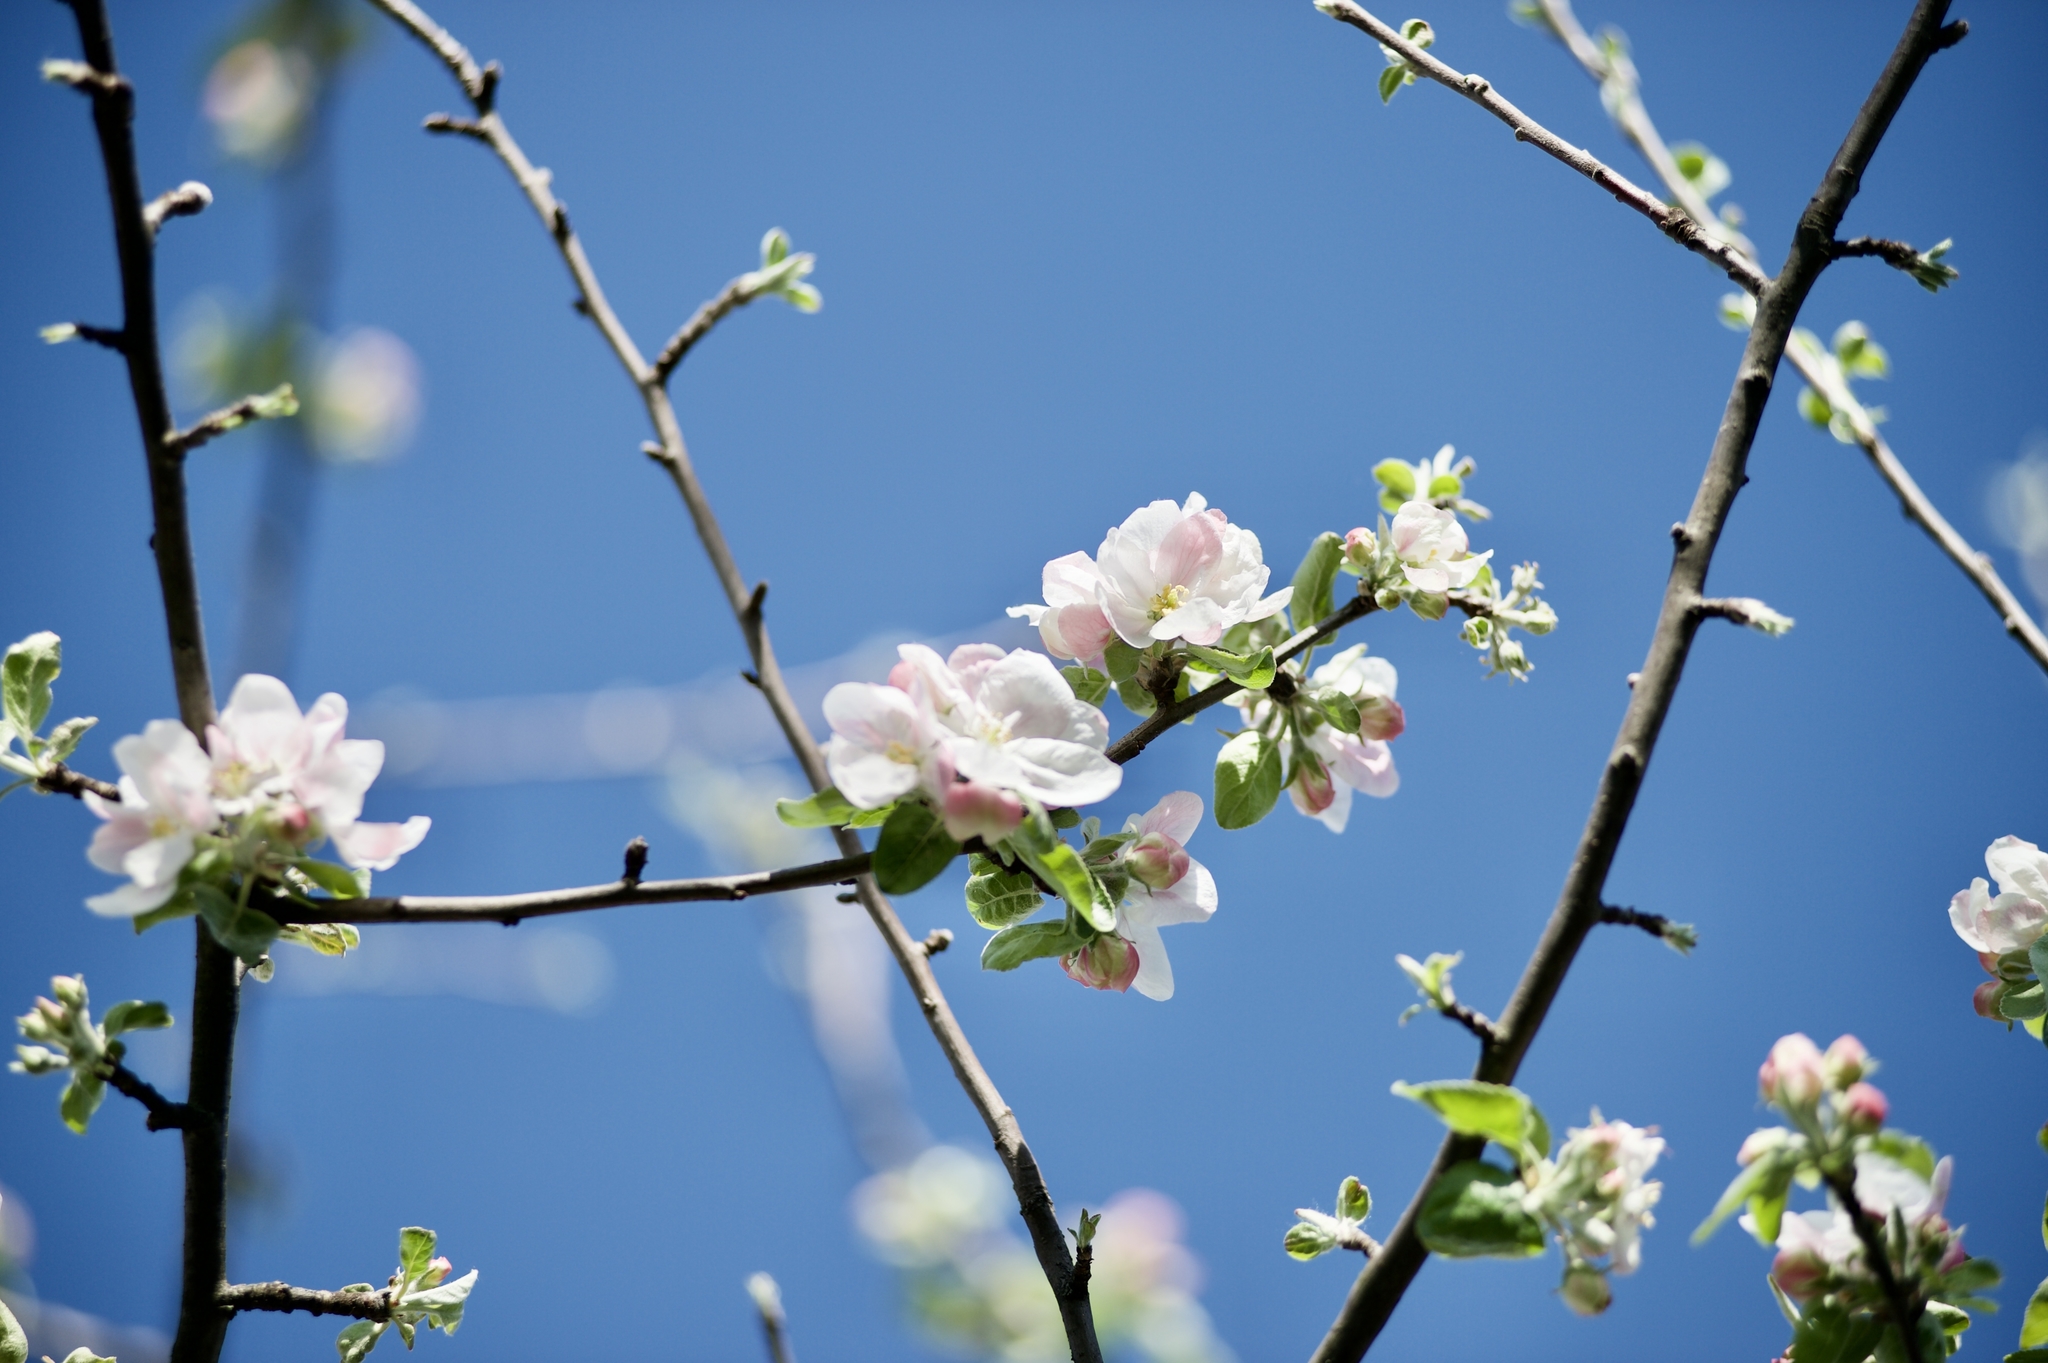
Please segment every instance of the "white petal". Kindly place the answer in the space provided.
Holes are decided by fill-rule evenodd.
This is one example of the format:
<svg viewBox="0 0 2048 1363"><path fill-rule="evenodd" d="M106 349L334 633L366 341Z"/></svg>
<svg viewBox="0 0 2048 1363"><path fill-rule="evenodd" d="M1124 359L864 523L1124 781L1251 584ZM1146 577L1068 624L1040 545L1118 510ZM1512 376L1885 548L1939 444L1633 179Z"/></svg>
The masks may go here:
<svg viewBox="0 0 2048 1363"><path fill-rule="evenodd" d="M145 887L131 883L104 894L88 898L84 901L90 911L101 916L115 918L133 918L157 908L169 900L176 888L174 883L153 887Z"/></svg>
<svg viewBox="0 0 2048 1363"><path fill-rule="evenodd" d="M194 851L194 835L182 829L163 837L150 839L134 847L122 858L121 869L139 885L146 887L174 886L179 872L190 860Z"/></svg>
<svg viewBox="0 0 2048 1363"><path fill-rule="evenodd" d="M1010 741L999 749L987 744L962 742L953 746L960 773L972 779L1034 797L1044 803L1070 807L1095 803L1107 798L1121 785L1122 769L1093 747L1057 739L1029 738Z"/></svg>
<svg viewBox="0 0 2048 1363"><path fill-rule="evenodd" d="M1986 851L1986 863L2002 893L2016 892L2041 903L2048 904L2048 855L2033 843L2008 835L1997 840Z"/></svg>
<svg viewBox="0 0 2048 1363"><path fill-rule="evenodd" d="M864 748L844 738L835 737L827 745L827 765L835 786L858 809L880 809L909 793L919 784L920 770L917 765L893 760L879 752Z"/></svg>
<svg viewBox="0 0 2048 1363"><path fill-rule="evenodd" d="M1340 781L1334 784L1332 801L1324 810L1312 816L1334 833L1341 834L1347 825L1353 802L1352 787Z"/></svg>
<svg viewBox="0 0 2048 1363"><path fill-rule="evenodd" d="M1959 937L1975 951L1982 953L1991 950L1978 929L1989 909L1988 883L1980 877L1974 879L1968 889L1959 892L1952 897L1949 914L1953 928Z"/></svg>
<svg viewBox="0 0 2048 1363"><path fill-rule="evenodd" d="M1174 995L1174 982L1170 961L1158 930L1153 927L1126 922L1120 925L1120 932L1138 952L1139 968L1133 980L1133 986L1143 995L1156 1001L1166 1001Z"/></svg>
<svg viewBox="0 0 2048 1363"><path fill-rule="evenodd" d="M414 816L402 824L357 822L332 832L331 837L344 862L353 867L380 870L389 870L402 855L418 846L431 827L431 820L425 816Z"/></svg>
<svg viewBox="0 0 2048 1363"><path fill-rule="evenodd" d="M1190 859L1188 871L1181 879L1165 890L1153 891L1141 885L1133 885L1128 902L1120 916L1128 922L1160 927L1176 924L1207 921L1218 908L1218 892L1213 876L1201 863Z"/></svg>
<svg viewBox="0 0 2048 1363"><path fill-rule="evenodd" d="M1201 823L1205 803L1198 794L1190 791L1174 791L1165 796L1148 812L1127 821L1126 830L1142 833L1159 833L1184 846Z"/></svg>

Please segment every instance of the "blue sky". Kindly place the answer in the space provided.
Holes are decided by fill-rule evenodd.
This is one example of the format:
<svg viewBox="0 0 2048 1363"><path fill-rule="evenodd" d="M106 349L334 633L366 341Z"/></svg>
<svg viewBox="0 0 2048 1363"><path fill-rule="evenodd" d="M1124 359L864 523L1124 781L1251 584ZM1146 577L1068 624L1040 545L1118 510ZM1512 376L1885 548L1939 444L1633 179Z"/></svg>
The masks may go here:
<svg viewBox="0 0 2048 1363"><path fill-rule="evenodd" d="M1048 968L982 976L963 950L939 974L1067 1209L1142 1184L1183 1205L1217 1327L1246 1360L1305 1355L1340 1302L1352 1265L1281 1255L1289 1213L1357 1173L1393 1219L1439 1135L1388 1083L1466 1073L1470 1038L1429 1018L1393 1027L1412 994L1391 956L1463 949L1460 995L1497 1012L1553 902L1661 596L1670 525L1688 506L1740 349L1713 314L1726 282L1465 102L1420 86L1379 107L1374 45L1303 4L552 6L466 2L434 9L479 55L506 63L501 108L566 202L624 321L650 350L780 224L818 257L819 315L764 304L726 321L676 379L680 417L745 573L773 581L769 618L786 661L827 660L877 636L953 635L1033 597L1044 560L1093 545L1137 504L1197 489L1259 535L1283 579L1313 535L1371 519L1373 463L1454 445L1478 461L1479 547L1539 562L1561 620L1526 687L1488 680L1448 627L1378 617L1356 634L1401 668L1400 794L1360 805L1341 838L1284 810L1255 831L1196 835L1224 895L1215 921L1171 936L1180 993L1169 1003L1085 993ZM1974 1349L2003 1352L2041 1275L2038 1047L1969 1013L1978 969L1942 912L1999 834L2048 840L2048 685L1851 450L1798 419L1789 376L1770 409L1710 585L1798 617L1789 638L1704 631L1610 882L1610 898L1700 925L1691 960L1621 931L1588 945L1521 1077L1558 1125L1598 1107L1670 1140L1661 1223L1606 1319L1577 1321L1553 1299L1557 1264L1432 1263L1381 1344L1388 1357L1765 1356L1784 1341L1759 1249L1730 1228L1702 1250L1685 1245L1754 1124L1753 1068L1781 1032L1856 1033L1882 1058L1895 1121L1959 1160L1952 1213L2010 1278ZM272 993L251 1007L236 1106L285 1191L237 1231L234 1274L330 1286L378 1274L398 1224L427 1223L484 1279L463 1336L421 1348L509 1362L617 1348L727 1358L755 1348L740 1279L773 1270L810 1358L920 1356L843 1209L862 1172L797 1004L763 970L763 908L641 909L577 922L617 963L610 992L579 1016L462 996ZM296 688L465 700L729 677L744 655L679 505L639 453L644 419L505 172L475 145L421 135L418 118L456 103L446 75L414 46L383 33L342 108L340 321L389 328L421 356L426 416L402 459L325 481ZM80 764L104 772L112 739L172 710L132 414L111 356L35 340L51 320L112 321L117 297L100 176L83 107L33 78L37 59L75 54L62 6L0 17L0 179L17 193L0 226L0 438L12 525L0 626L65 636L60 708L102 717ZM1985 488L2047 419L2041 315L2045 12L2010 0L1964 7L1974 36L1933 63L1868 174L1845 231L1956 243L1962 282L1937 299L1871 261L1830 270L1806 311L1817 332L1858 317L1893 354L1888 438L1964 533L1990 547ZM1581 12L1627 29L1660 127L1721 154L1769 266L1895 38L1906 6L1609 3ZM56 1124L54 1088L9 1075L0 1104L0 1178L35 1209L41 1291L114 1320L169 1324L175 1300L177 1150L111 1105L83 1141ZM434 835L379 885L394 892L504 891L606 879L626 838L645 833L664 876L711 867L647 776L454 788L380 783L371 817L434 816ZM160 278L166 314L206 289L261 297L272 249L264 187L213 153L195 93L232 5L114 8L139 100L145 186L207 179L215 208L165 230ZM53 973L84 970L98 997L188 998L188 933L142 937L85 913L87 815L20 795L0 809L9 904L0 998L17 1008ZM1429 10L1441 55L1633 176L1640 172L1569 59L1487 1ZM259 439L235 435L193 459L195 533L216 655L227 667ZM937 1135L979 1146L979 1125L903 997L895 1019L920 1114ZM1197 725L1134 765L1119 809L1207 783L1216 740ZM238 1324L233 1358L328 1349L326 1326L283 1317ZM901 905L912 929L971 928L945 880Z"/></svg>

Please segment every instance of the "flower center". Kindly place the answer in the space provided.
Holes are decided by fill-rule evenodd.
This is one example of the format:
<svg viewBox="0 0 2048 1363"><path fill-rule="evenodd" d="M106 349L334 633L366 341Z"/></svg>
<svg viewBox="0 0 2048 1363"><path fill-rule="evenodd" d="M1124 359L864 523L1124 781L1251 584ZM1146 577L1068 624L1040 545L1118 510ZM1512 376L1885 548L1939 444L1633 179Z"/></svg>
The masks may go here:
<svg viewBox="0 0 2048 1363"><path fill-rule="evenodd" d="M1187 587L1179 585L1169 585L1154 595L1149 602L1149 618L1156 622L1171 612L1184 606L1193 594Z"/></svg>
<svg viewBox="0 0 2048 1363"><path fill-rule="evenodd" d="M907 745L897 740L891 740L884 750L884 756L892 762L907 765L917 765L917 753Z"/></svg>

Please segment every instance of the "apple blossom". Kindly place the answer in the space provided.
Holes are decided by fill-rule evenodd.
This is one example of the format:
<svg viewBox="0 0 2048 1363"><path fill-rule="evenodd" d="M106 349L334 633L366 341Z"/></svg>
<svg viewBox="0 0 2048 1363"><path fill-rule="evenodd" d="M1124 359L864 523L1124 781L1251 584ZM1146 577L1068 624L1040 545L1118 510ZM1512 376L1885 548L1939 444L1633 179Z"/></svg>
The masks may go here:
<svg viewBox="0 0 2048 1363"><path fill-rule="evenodd" d="M1781 1038L1772 1048L1758 1075L1759 1094L1764 1100L1787 1109L1810 1109L1819 1101L1827 1086L1821 1051L1804 1033L1794 1033Z"/></svg>
<svg viewBox="0 0 2048 1363"><path fill-rule="evenodd" d="M1656 1224L1651 1210L1661 1198L1662 1183L1645 1178L1667 1145L1654 1128L1638 1128L1624 1122L1604 1120L1595 1108L1591 1127L1570 1130L1554 1161L1539 1161L1525 1172L1524 1208L1557 1227L1571 1264L1582 1265L1589 1259L1606 1258L1608 1271L1625 1275L1635 1271L1641 1260L1640 1233Z"/></svg>
<svg viewBox="0 0 2048 1363"><path fill-rule="evenodd" d="M1312 687L1336 689L1352 699L1360 715L1360 733L1353 735L1328 724L1312 727L1304 741L1329 774L1321 783L1313 779L1289 789L1296 808L1340 834L1347 825L1354 790L1378 798L1388 798L1399 789L1399 777L1388 742L1405 731L1405 715L1395 698L1399 678L1393 665L1384 658L1367 656L1367 646L1362 643L1343 650L1315 669L1308 678ZM1318 806L1314 797L1325 787L1329 797Z"/></svg>
<svg viewBox="0 0 2048 1363"><path fill-rule="evenodd" d="M88 808L104 822L90 843L87 856L98 869L131 878L129 884L86 900L87 908L103 916L132 918L162 906L177 891L179 875L196 851L196 838L215 829L220 821L211 797L212 766L193 734L176 720L152 720L141 735L129 735L115 742L112 753L122 772L119 802L108 801L88 790L82 797Z"/></svg>
<svg viewBox="0 0 2048 1363"><path fill-rule="evenodd" d="M2000 891L1994 898L1982 876L1952 898L1949 913L1956 934L1978 952L1995 955L2026 949L2048 929L2048 856L2038 846L2009 835L1996 840L1986 851L1986 864Z"/></svg>
<svg viewBox="0 0 2048 1363"><path fill-rule="evenodd" d="M1203 802L1199 795L1184 790L1170 793L1144 815L1132 815L1123 831L1139 835L1133 847L1149 845L1163 849L1168 867L1179 867L1181 873L1157 887L1136 873L1117 917L1117 933L1133 945L1140 961L1133 983L1141 994L1161 1002L1172 997L1175 983L1159 929L1173 924L1208 921L1218 906L1217 886L1207 868L1187 855L1184 846L1202 820Z"/></svg>
<svg viewBox="0 0 2048 1363"><path fill-rule="evenodd" d="M1124 642L1136 649L1178 639L1201 646L1215 645L1227 628L1275 616L1290 602L1292 586L1262 597L1270 575L1256 534L1229 523L1223 512L1209 507L1201 494L1192 492L1183 506L1162 499L1138 510L1105 536L1092 565L1097 576L1096 599L1107 622ZM1072 555L1047 566L1047 610L1061 609L1056 631L1067 645L1077 647L1093 636L1076 629L1070 634L1066 612L1074 603L1065 601L1069 572L1077 586L1086 556ZM1061 572L1062 601L1052 599L1053 567L1066 563ZM1018 607L1011 613L1028 615L1032 608Z"/></svg>
<svg viewBox="0 0 2048 1363"><path fill-rule="evenodd" d="M1048 652L1057 657L1074 659L1090 667L1100 667L1104 648L1117 637L1100 602L1101 576L1093 559L1079 551L1048 562L1043 569L1042 587L1045 603L1009 607L1008 616L1022 618L1039 631Z"/></svg>
<svg viewBox="0 0 2048 1363"><path fill-rule="evenodd" d="M1420 500L1404 503L1395 516L1391 531L1392 541L1408 583L1420 591L1441 593L1470 586L1494 551L1471 555L1468 538L1455 512Z"/></svg>

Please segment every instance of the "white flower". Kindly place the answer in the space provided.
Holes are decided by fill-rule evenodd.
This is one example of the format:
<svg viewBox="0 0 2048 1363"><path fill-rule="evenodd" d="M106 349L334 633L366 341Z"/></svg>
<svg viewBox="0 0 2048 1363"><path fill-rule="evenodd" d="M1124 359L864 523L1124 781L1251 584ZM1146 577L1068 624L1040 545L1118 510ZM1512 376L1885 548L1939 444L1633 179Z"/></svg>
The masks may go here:
<svg viewBox="0 0 2048 1363"><path fill-rule="evenodd" d="M1292 587L1262 598L1271 570L1263 564L1260 543L1252 532L1231 524L1198 493L1192 493L1183 507L1162 499L1136 511L1118 528L1110 530L1097 552L1095 566L1100 578L1098 601L1110 624L1126 643L1136 648L1176 639L1203 646L1215 644L1225 630L1240 623L1265 619L1280 612L1291 600Z"/></svg>
<svg viewBox="0 0 2048 1363"><path fill-rule="evenodd" d="M194 854L196 836L213 830L219 821L210 797L211 766L192 732L174 720L150 721L142 735L129 735L114 743L113 754L122 771L118 804L87 791L82 799L103 822L89 846L88 859L101 870L130 877L131 883L85 901L92 912L111 917L134 917L162 906L175 892L179 874Z"/></svg>
<svg viewBox="0 0 2048 1363"><path fill-rule="evenodd" d="M1147 997L1161 1001L1171 998L1175 988L1170 963L1158 930L1172 924L1207 921L1217 909L1219 895L1212 875L1202 864L1184 855L1183 846L1201 822L1204 801L1195 792L1179 791L1167 795L1146 814L1130 816L1123 831L1140 835L1140 843L1167 847L1173 869L1178 870L1184 858L1186 870L1158 889L1133 876L1125 902L1117 914L1116 932L1133 946L1140 962L1132 984Z"/></svg>
<svg viewBox="0 0 2048 1363"><path fill-rule="evenodd" d="M1493 551L1471 555L1467 535L1454 512L1417 499L1403 504L1394 518L1390 535L1408 583L1419 590L1440 593L1469 586L1490 558Z"/></svg>
<svg viewBox="0 0 2048 1363"><path fill-rule="evenodd" d="M1393 664L1382 658L1366 656L1366 646L1362 643L1343 650L1314 670L1309 679L1311 686L1336 688L1357 702L1362 722L1361 734L1353 735L1324 723L1307 736L1307 745L1323 762L1332 781L1291 785L1288 792L1297 809L1339 834L1346 828L1354 790L1379 798L1389 797L1398 790L1399 778L1388 741L1405 729L1405 717L1395 698L1399 678Z"/></svg>
<svg viewBox="0 0 2048 1363"><path fill-rule="evenodd" d="M855 806L874 809L919 792L944 811L951 786L961 780L1054 806L1072 807L1100 801L1119 788L1122 771L1104 755L1108 724L1100 709L1079 701L1045 655L984 644L963 645L944 659L925 645L905 644L887 686L846 682L829 691L824 708L835 733L827 748L827 763L839 791Z"/></svg>
<svg viewBox="0 0 2048 1363"><path fill-rule="evenodd" d="M1580 1258L1607 1256L1612 1273L1630 1274L1640 1265L1640 1232L1655 1225L1651 1209L1661 1197L1662 1183L1645 1178L1667 1145L1653 1128L1636 1128L1624 1122L1603 1120L1596 1108L1592 1127L1570 1130L1553 1164L1538 1162L1534 1181L1524 1198L1525 1208L1560 1225Z"/></svg>
<svg viewBox="0 0 2048 1363"><path fill-rule="evenodd" d="M239 680L226 707L208 733L217 808L223 816L258 818L286 842L309 849L326 836L349 866L383 871L420 843L430 828L430 819L418 815L401 824L359 822L365 793L381 770L385 751L382 741L346 739L347 702L336 693L323 694L304 715L283 681L252 673Z"/></svg>
<svg viewBox="0 0 2048 1363"><path fill-rule="evenodd" d="M1986 864L2001 891L1994 899L1984 878L1974 878L1969 888L1956 894L1950 903L1950 919L1958 935L1977 952L1997 954L2028 948L2048 927L2048 856L2038 846L2009 835L1996 840L1986 851Z"/></svg>
<svg viewBox="0 0 2048 1363"><path fill-rule="evenodd" d="M1076 552L1047 562L1042 573L1042 591L1046 603L1008 607L1007 615L1023 619L1039 630L1048 652L1057 657L1075 659L1089 666L1100 665L1104 648L1116 635L1099 601L1102 578L1093 559L1084 553Z"/></svg>

